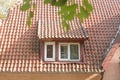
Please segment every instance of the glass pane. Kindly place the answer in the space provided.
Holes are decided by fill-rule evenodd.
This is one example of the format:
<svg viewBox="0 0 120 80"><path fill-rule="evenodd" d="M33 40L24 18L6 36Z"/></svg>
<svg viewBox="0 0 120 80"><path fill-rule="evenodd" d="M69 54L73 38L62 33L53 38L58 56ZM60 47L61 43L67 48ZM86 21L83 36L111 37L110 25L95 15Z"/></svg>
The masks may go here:
<svg viewBox="0 0 120 80"><path fill-rule="evenodd" d="M47 45L47 58L53 58L53 45Z"/></svg>
<svg viewBox="0 0 120 80"><path fill-rule="evenodd" d="M60 47L61 51L61 59L68 59L68 49L67 45L61 45L61 49Z"/></svg>
<svg viewBox="0 0 120 80"><path fill-rule="evenodd" d="M78 46L79 45L72 44L74 45L70 45L70 59L79 59Z"/></svg>

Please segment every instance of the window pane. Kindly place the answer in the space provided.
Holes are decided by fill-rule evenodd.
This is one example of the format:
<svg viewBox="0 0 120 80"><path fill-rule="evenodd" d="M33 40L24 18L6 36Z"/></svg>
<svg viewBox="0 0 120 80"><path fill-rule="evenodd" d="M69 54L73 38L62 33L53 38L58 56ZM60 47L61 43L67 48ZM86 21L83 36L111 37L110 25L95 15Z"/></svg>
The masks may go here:
<svg viewBox="0 0 120 80"><path fill-rule="evenodd" d="M53 58L53 45L47 45L47 58Z"/></svg>
<svg viewBox="0 0 120 80"><path fill-rule="evenodd" d="M61 51L61 59L68 59L68 49L67 45L61 45L61 49L60 47Z"/></svg>
<svg viewBox="0 0 120 80"><path fill-rule="evenodd" d="M78 45L73 44L71 45L70 46L70 59L79 59L78 46Z"/></svg>

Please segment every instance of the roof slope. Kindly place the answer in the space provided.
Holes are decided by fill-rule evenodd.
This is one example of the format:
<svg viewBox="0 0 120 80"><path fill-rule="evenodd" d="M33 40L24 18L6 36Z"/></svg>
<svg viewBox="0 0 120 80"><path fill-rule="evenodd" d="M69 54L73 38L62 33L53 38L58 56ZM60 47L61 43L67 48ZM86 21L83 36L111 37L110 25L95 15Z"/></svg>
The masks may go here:
<svg viewBox="0 0 120 80"><path fill-rule="evenodd" d="M46 39L51 38L49 39L53 38L51 39L60 38L71 38L76 39L80 39L84 38L82 39L88 38L88 35L84 34L86 33L82 26L81 25L78 19L75 19L71 22L69 22L70 28L71 29L67 32L66 32L61 23L62 23L62 21L59 15L58 14L58 8L54 7L49 5L43 4L43 1L40 1L39 7L40 11L39 13L40 13L39 17L40 17L38 25L38 37L41 39Z"/></svg>
<svg viewBox="0 0 120 80"><path fill-rule="evenodd" d="M120 0L90 0L94 7L94 10L90 17L83 24L87 30L89 36L89 40L85 41L85 47L84 45L85 55L84 55L86 63L66 63L68 64L62 63L48 63L44 64L44 63L40 61L39 52L39 40L37 37L38 22L41 17L41 9L38 7L42 6L43 3L40 3L44 1L42 0L34 0L34 1L37 5L36 11L34 12L35 14L32 25L30 28L26 27L26 20L27 12L21 12L19 9L20 6L17 6L13 9L9 11L9 15L7 20L3 21L3 23L1 27L0 38L0 71L7 72L7 71L10 72L100 72L100 65L102 61L103 56L106 50L110 43L112 38L115 34L119 26L120 22L120 8L119 3L120 5ZM79 4L80 4L80 0L76 0Z"/></svg>
<svg viewBox="0 0 120 80"><path fill-rule="evenodd" d="M98 66L102 63L104 54L106 51L108 47L109 49L109 45L112 39L115 35L118 29L119 29L120 21L120 5L119 7L120 1L118 0L98 0L100 1L95 0L93 1L91 1L94 6L94 11L90 17L90 18L85 21L84 24L88 32L89 36L89 40L85 42L85 46L86 58L87 56L86 61L88 61L89 64L90 62L90 66L94 65L94 68L99 67L101 66Z"/></svg>

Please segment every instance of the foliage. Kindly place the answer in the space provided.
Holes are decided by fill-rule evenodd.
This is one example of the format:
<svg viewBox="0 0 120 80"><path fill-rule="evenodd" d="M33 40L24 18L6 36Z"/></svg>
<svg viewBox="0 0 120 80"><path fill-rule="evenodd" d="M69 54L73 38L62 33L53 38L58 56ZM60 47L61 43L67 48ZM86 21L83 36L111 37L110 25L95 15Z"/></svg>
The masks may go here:
<svg viewBox="0 0 120 80"><path fill-rule="evenodd" d="M68 22L73 20L75 18L73 17L78 17L82 23L86 18L88 18L90 14L93 9L92 5L90 4L88 0L82 0L82 5L80 5L80 8L77 3L74 2L74 0L44 0L44 3L47 4L52 4L50 5L58 7L60 8L58 14L59 12L60 17L61 16L63 28L64 28L68 31L69 30L69 26ZM22 5L20 9L23 11L24 11L28 10L29 14L27 20L27 24L29 27L31 23L31 19L32 19L34 14L33 12L35 4L33 4L32 5L31 0L24 0L24 4Z"/></svg>
<svg viewBox="0 0 120 80"><path fill-rule="evenodd" d="M24 3L20 8L21 11L28 11L27 22L26 22L29 27L30 27L31 23L31 20L34 16L34 12L33 12L35 8L35 4L33 3L32 5L31 0L24 0Z"/></svg>

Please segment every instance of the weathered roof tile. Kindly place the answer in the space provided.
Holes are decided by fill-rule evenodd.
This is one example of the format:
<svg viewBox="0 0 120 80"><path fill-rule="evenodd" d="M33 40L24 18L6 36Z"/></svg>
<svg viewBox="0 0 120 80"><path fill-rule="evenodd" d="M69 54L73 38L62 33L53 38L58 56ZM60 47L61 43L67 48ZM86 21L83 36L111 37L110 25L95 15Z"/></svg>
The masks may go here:
<svg viewBox="0 0 120 80"><path fill-rule="evenodd" d="M48 5L41 5L43 6L39 6L40 11L41 9L40 14L42 14L38 16L40 17L38 24L38 37L41 39L48 39L53 38L51 39L58 38L78 38L76 39L88 38L88 35L87 37L85 33L84 35L84 30L83 30L81 25L78 19L74 19L70 24L69 22L70 28L71 29L67 32L66 32L61 23L62 23L61 19L57 13L58 12L58 8ZM43 1L40 1L40 3L43 3Z"/></svg>
<svg viewBox="0 0 120 80"><path fill-rule="evenodd" d="M101 70L100 68L104 53L109 46L109 44L112 38L115 34L119 26L120 22L120 15L119 17L120 11L120 5L119 7L120 1L118 0L90 0L94 7L94 10L91 15L83 24L86 29L89 36L89 40L85 41L84 52L85 50L84 58L85 56L85 62L87 63L43 63L40 59L39 53L40 54L39 48L40 50L39 43L39 39L37 38L38 22L39 20L42 26L42 28L40 25L40 29L44 31L39 31L41 35L40 34L40 38L79 38L88 37L84 32L84 28L78 27L81 25L77 22L75 23L73 22L69 24L72 25L69 33L66 33L62 28L60 22L61 22L59 16L55 13L50 13L56 11L57 9L50 7L44 6L43 1L44 0L34 0L37 6L36 7L35 16L34 16L32 25L30 28L26 27L26 24L27 12L23 12L19 10L20 6L20 5L16 6L16 7L9 11L9 15L7 19L3 21L2 25L0 26L1 30L0 35L0 72L100 72ZM76 0L80 5L80 0ZM118 37L116 42L120 42L118 38L120 37ZM56 26L58 27L53 27ZM49 35L48 33L49 30Z"/></svg>

